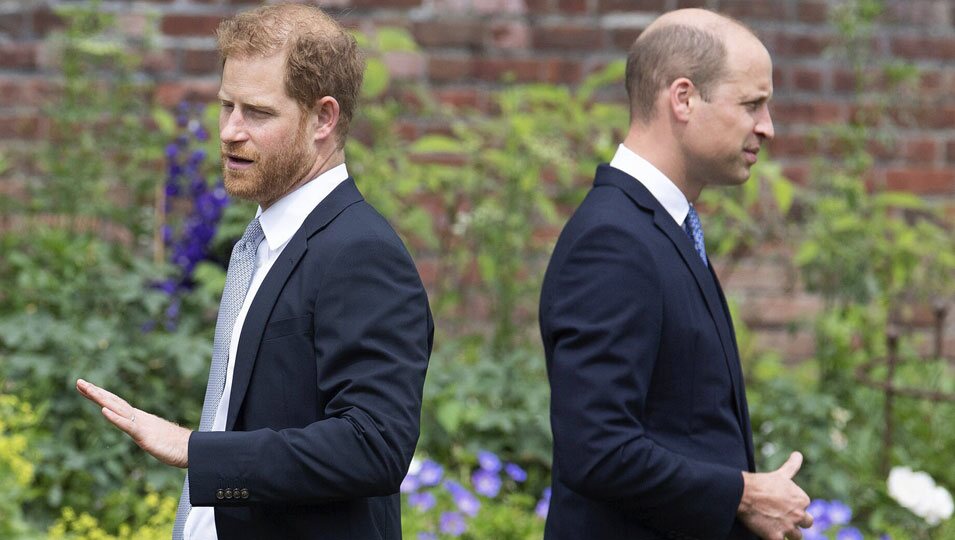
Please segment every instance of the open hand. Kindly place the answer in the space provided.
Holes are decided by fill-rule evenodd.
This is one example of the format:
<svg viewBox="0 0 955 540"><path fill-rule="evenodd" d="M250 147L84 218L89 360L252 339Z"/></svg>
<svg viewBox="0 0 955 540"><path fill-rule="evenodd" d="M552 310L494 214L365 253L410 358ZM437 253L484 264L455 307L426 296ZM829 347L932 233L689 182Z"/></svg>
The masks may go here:
<svg viewBox="0 0 955 540"><path fill-rule="evenodd" d="M76 383L77 390L85 397L102 407L101 412L112 424L130 436L137 445L163 463L182 468L188 467L188 443L191 431L159 417L133 407L127 401L112 393L79 378Z"/></svg>
<svg viewBox="0 0 955 540"><path fill-rule="evenodd" d="M791 480L802 465L803 457L799 452L793 452L787 461L778 470L768 473L755 473L743 472L744 482L744 490L738 513L740 520L752 531L765 540L802 540L802 533L800 527L807 528L812 525L813 518L806 510L810 502L808 495Z"/></svg>

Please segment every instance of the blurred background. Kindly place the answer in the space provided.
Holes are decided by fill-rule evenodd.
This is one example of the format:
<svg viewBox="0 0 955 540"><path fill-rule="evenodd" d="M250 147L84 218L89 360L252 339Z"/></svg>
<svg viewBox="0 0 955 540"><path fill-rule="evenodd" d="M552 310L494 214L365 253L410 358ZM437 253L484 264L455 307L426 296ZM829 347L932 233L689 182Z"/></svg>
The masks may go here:
<svg viewBox="0 0 955 540"><path fill-rule="evenodd" d="M627 127L622 59L643 28L666 9L699 6L720 10L751 25L773 54L775 95L771 108L777 135L744 187L706 191L700 205L709 251L728 294L740 342L760 470L776 469L794 449L807 457L797 481L812 497L817 524L806 538L955 539L950 491L955 487L955 157L955 2L948 0L335 0L319 4L352 29L368 56L363 99L346 151L349 169L368 199L387 217L408 244L428 289L437 324L417 458L402 489L405 538L540 539L549 496L549 393L535 317L541 276L560 228L588 188L597 164L610 160ZM229 200L221 186L215 99L220 66L212 33L220 20L259 3L230 0L91 1L85 0L0 0L0 494L0 538L168 539L183 472L161 466L113 428L72 387L79 375L116 391L147 411L196 427L208 371L216 309L232 244L255 210L247 203Z"/></svg>

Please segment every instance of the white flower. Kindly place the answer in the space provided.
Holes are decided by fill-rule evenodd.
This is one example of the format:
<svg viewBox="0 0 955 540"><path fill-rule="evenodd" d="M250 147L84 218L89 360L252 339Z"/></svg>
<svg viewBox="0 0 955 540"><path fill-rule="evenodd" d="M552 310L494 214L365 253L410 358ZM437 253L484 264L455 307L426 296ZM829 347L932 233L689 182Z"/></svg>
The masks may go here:
<svg viewBox="0 0 955 540"><path fill-rule="evenodd" d="M924 519L931 526L937 525L940 521L948 519L953 514L953 500L951 494L943 487L937 485L929 474L920 471L916 472L907 467L894 467L890 472L888 480L888 487L889 495L901 505Z"/></svg>

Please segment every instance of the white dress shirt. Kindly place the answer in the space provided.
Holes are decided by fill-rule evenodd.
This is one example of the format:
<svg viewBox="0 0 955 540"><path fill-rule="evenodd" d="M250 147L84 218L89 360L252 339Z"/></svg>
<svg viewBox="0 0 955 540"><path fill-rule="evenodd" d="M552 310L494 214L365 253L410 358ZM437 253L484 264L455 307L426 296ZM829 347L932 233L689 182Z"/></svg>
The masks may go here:
<svg viewBox="0 0 955 540"><path fill-rule="evenodd" d="M327 171L280 199L263 212L260 206L257 212L264 234L264 241L259 243L256 254L256 266L243 304L237 316L231 337L225 386L215 416L211 431L225 431L230 400L235 361L239 338L247 313L256 293L272 266L292 237L302 225L306 218L326 196L349 176L344 163ZM189 513L184 528L184 540L217 540L213 507L193 507Z"/></svg>
<svg viewBox="0 0 955 540"><path fill-rule="evenodd" d="M622 144L620 144L617 151L610 163L611 166L637 179L665 209L682 229L689 210L689 203L686 197L678 187L664 174L652 164Z"/></svg>

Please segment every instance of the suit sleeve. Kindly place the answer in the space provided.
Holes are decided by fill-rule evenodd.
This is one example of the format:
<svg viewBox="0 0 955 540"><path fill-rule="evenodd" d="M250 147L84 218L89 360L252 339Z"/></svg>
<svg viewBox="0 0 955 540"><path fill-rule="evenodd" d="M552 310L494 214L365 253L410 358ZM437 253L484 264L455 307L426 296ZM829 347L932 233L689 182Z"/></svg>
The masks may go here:
<svg viewBox="0 0 955 540"><path fill-rule="evenodd" d="M542 306L544 340L552 346L550 370L555 458L559 464L563 481L580 495L621 506L658 530L678 532L700 538L723 538L729 534L742 493L742 472L733 468L689 459L656 443L641 422L648 405L647 398L656 362L667 360L657 357L665 310L680 311L680 306L664 306L654 257L635 232L612 225L595 226L577 238L555 275L548 303Z"/></svg>
<svg viewBox="0 0 955 540"><path fill-rule="evenodd" d="M306 504L396 494L412 457L418 438L423 384L432 343L433 327L426 296L413 262L397 241L386 241L371 236L349 243L332 257L315 302L314 328L315 352L319 366L317 385L328 398L324 418L303 428L278 430L262 429L246 432L194 432L189 442L190 493L193 505ZM249 499L233 501L211 498L219 485L249 489Z"/></svg>

